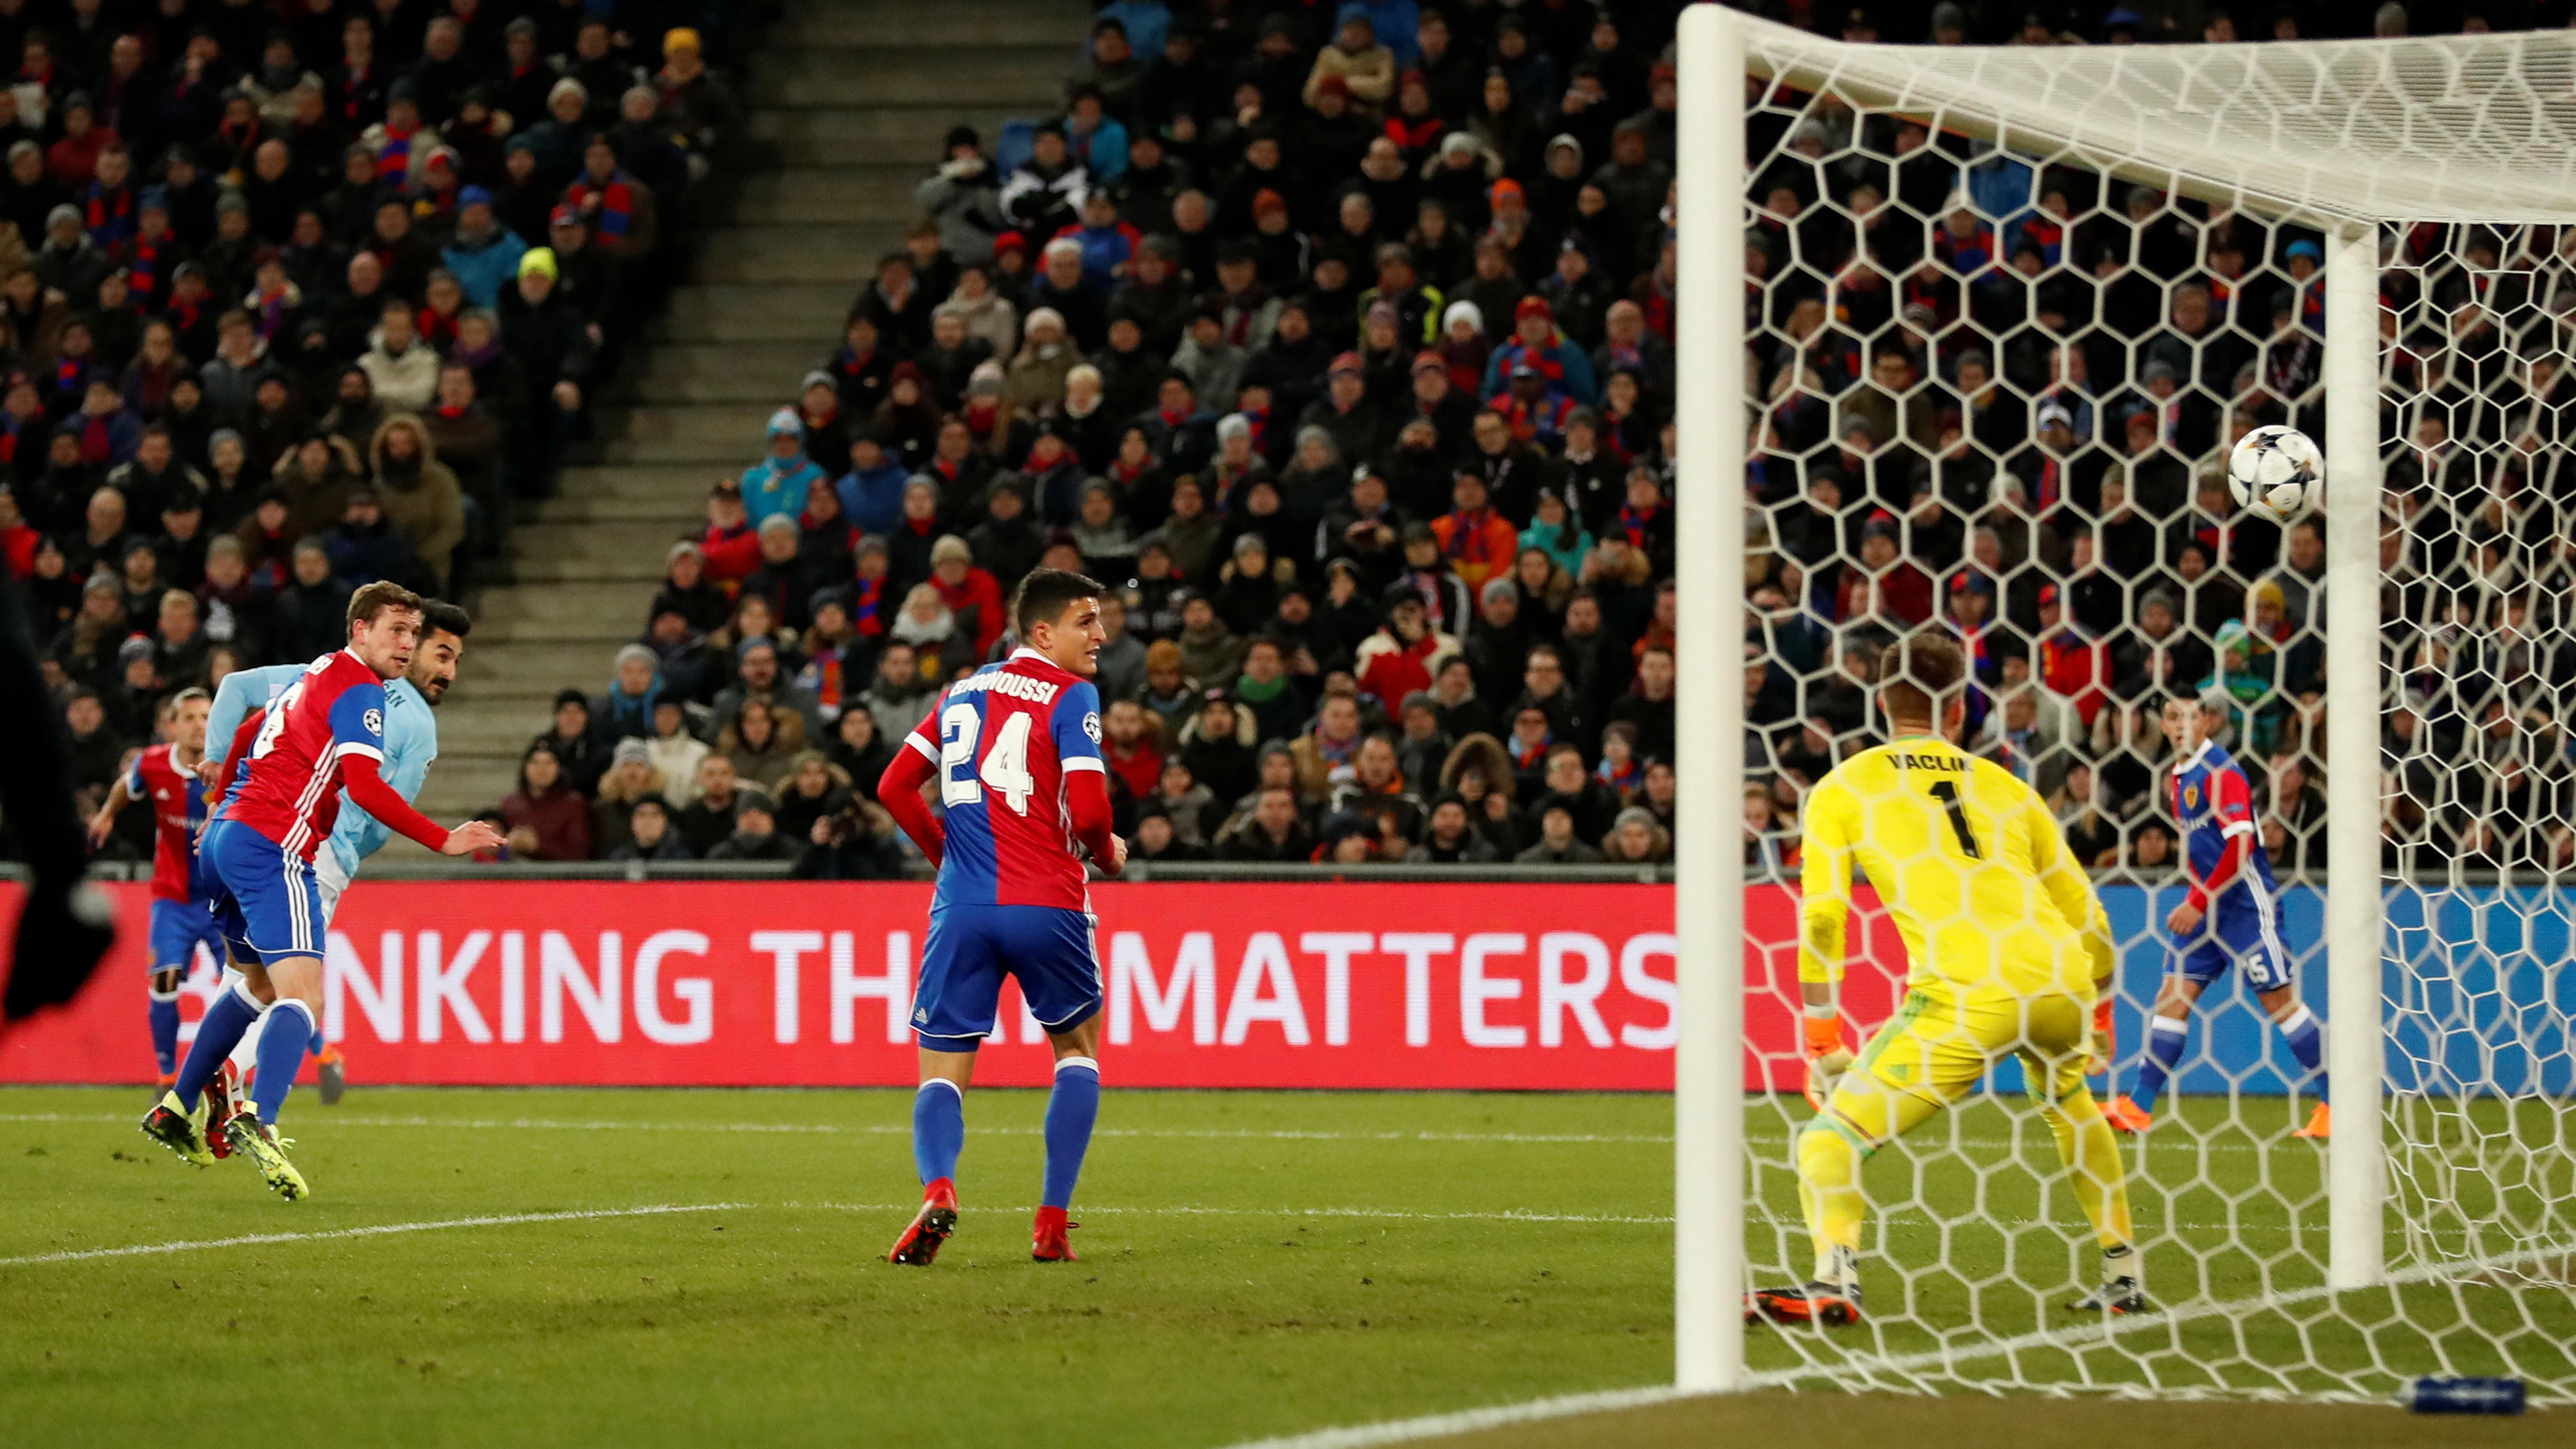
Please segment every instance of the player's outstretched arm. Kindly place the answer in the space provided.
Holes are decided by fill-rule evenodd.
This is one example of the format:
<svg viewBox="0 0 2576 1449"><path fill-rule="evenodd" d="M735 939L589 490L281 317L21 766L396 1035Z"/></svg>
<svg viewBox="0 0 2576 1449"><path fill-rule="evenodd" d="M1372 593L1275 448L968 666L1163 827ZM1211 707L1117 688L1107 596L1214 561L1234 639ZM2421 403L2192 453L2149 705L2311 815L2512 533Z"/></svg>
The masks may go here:
<svg viewBox="0 0 2576 1449"><path fill-rule="evenodd" d="M379 822L430 849L446 855L461 856L498 848L503 843L498 832L486 822L470 821L448 831L418 811L382 778L376 758L353 752L343 759L344 788L350 801L364 809Z"/></svg>
<svg viewBox="0 0 2576 1449"><path fill-rule="evenodd" d="M1838 784L1829 780L1811 791L1802 811L1801 922L1799 954L1807 1099L1820 1112L1838 1080L1854 1059L1843 1032L1838 1003L1838 983L1844 961L1852 869L1850 847L1855 831L1856 804Z"/></svg>
<svg viewBox="0 0 2576 1449"><path fill-rule="evenodd" d="M110 835L116 817L134 797L128 787L128 773L120 773L105 800L87 824L87 838L92 851L102 847Z"/></svg>

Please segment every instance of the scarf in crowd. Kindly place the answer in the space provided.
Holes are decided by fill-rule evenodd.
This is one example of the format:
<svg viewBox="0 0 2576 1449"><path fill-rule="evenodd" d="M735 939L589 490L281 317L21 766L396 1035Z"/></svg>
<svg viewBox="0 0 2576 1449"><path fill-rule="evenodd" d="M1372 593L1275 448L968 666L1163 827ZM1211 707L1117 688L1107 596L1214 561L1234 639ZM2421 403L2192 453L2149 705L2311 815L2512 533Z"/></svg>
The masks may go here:
<svg viewBox="0 0 2576 1449"><path fill-rule="evenodd" d="M113 441L107 418L83 414L80 443L82 463L94 466L104 465L112 461L114 452Z"/></svg>
<svg viewBox="0 0 2576 1449"><path fill-rule="evenodd" d="M837 714L843 703L843 661L839 650L824 642L798 676L797 683L812 693L821 709Z"/></svg>
<svg viewBox="0 0 2576 1449"><path fill-rule="evenodd" d="M471 404L458 404L441 401L433 406L433 414L441 419L452 422L460 420L470 411Z"/></svg>
<svg viewBox="0 0 2576 1449"><path fill-rule="evenodd" d="M372 88L372 67L367 65L352 65L344 62L337 70L342 100L341 109L343 122L355 127L361 120L364 112L366 96Z"/></svg>
<svg viewBox="0 0 2576 1449"><path fill-rule="evenodd" d="M470 349L459 343L450 356L452 361L471 370L478 370L502 356L505 349L497 339L488 343L482 349Z"/></svg>
<svg viewBox="0 0 2576 1449"><path fill-rule="evenodd" d="M129 184L111 189L93 179L84 193L85 222L89 235L102 248L113 247L134 236L136 231L136 194Z"/></svg>
<svg viewBox="0 0 2576 1449"><path fill-rule="evenodd" d="M1508 749L1516 767L1524 770L1537 768L1543 763L1547 752L1553 743L1552 731L1542 731L1538 741L1524 745L1516 732L1509 737Z"/></svg>
<svg viewBox="0 0 2576 1449"><path fill-rule="evenodd" d="M144 238L138 233L134 238L127 260L129 289L133 296L148 309L157 300L162 254L167 235L160 241Z"/></svg>
<svg viewBox="0 0 2576 1449"><path fill-rule="evenodd" d="M397 181L405 177L408 171L413 140L419 133L419 127L398 130L388 122L384 128L384 142L377 155L376 170L379 181Z"/></svg>
<svg viewBox="0 0 2576 1449"><path fill-rule="evenodd" d="M1268 407L1241 409L1239 415L1245 419L1250 429L1250 442L1253 453L1259 455L1264 453L1272 410Z"/></svg>
<svg viewBox="0 0 2576 1449"><path fill-rule="evenodd" d="M1662 508L1658 505L1641 510L1632 504L1623 504L1616 517L1616 524L1631 546L1640 549L1646 547L1646 531L1659 517Z"/></svg>
<svg viewBox="0 0 2576 1449"><path fill-rule="evenodd" d="M1454 562L1469 559L1472 547L1482 542L1485 524L1494 516L1490 507L1471 510L1455 507L1446 517L1451 526L1443 548L1444 556Z"/></svg>
<svg viewBox="0 0 2576 1449"><path fill-rule="evenodd" d="M255 332L265 342L275 347L280 337L287 309L295 299L294 288L289 284L273 292L263 292L256 294L253 300L256 305Z"/></svg>
<svg viewBox="0 0 2576 1449"><path fill-rule="evenodd" d="M854 582L849 611L854 630L860 637L875 638L884 633L883 606L886 579L881 575L875 579L859 578Z"/></svg>
<svg viewBox="0 0 2576 1449"><path fill-rule="evenodd" d="M1319 754L1328 766L1339 766L1353 761L1365 736L1364 732L1357 732L1347 741L1336 742L1318 732L1314 736Z"/></svg>
<svg viewBox="0 0 2576 1449"><path fill-rule="evenodd" d="M586 173L576 179L566 193L566 202L578 211L586 208L591 199L600 201L596 219L598 235L603 244L613 247L620 245L627 239L632 220L635 199L633 184L622 170L614 170L606 183L594 183Z"/></svg>
<svg viewBox="0 0 2576 1449"><path fill-rule="evenodd" d="M64 357L55 364L53 390L58 398L77 402L86 385L88 370L86 363L80 359Z"/></svg>

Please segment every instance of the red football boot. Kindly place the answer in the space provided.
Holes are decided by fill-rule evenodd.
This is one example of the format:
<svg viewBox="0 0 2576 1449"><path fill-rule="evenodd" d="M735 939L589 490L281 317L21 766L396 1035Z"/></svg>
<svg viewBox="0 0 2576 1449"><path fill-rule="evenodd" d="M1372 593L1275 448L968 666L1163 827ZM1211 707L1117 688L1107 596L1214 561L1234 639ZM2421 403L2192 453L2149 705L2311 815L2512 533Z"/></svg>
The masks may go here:
<svg viewBox="0 0 2576 1449"><path fill-rule="evenodd" d="M923 1205L892 1248L885 1255L885 1261L901 1265L926 1266L932 1264L941 1246L954 1233L957 1217L957 1201L953 1179L941 1178L925 1186Z"/></svg>
<svg viewBox="0 0 2576 1449"><path fill-rule="evenodd" d="M1066 1208L1042 1206L1036 1212L1033 1228L1032 1259L1039 1262L1072 1262L1080 1261L1069 1245L1066 1233L1080 1225L1068 1220Z"/></svg>
<svg viewBox="0 0 2576 1449"><path fill-rule="evenodd" d="M246 1110L240 1072L231 1060L220 1063L218 1074L205 1086L204 1097L208 1108L207 1129L209 1150L218 1160L231 1154L230 1138L225 1129L231 1117Z"/></svg>

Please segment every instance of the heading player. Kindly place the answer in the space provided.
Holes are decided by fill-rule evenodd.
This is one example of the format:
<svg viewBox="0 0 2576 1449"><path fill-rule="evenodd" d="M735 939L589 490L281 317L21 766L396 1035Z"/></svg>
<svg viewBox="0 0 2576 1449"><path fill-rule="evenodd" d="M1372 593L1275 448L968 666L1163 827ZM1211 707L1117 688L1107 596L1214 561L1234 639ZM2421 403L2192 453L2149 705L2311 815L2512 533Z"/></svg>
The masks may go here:
<svg viewBox="0 0 2576 1449"><path fill-rule="evenodd" d="M210 1005L176 1084L143 1120L142 1131L198 1166L212 1162L203 1136L203 1087L246 1030L264 1013L259 991L269 987L283 1025L261 1037L253 1116L235 1115L225 1125L232 1148L248 1156L269 1185L290 1201L307 1194L305 1181L286 1157L274 1125L319 1016L323 979L323 919L313 857L335 823L342 793L394 830L442 854L462 855L499 846L498 832L478 821L443 830L404 801L381 777L387 681L409 669L423 619L418 595L383 581L354 591L347 612L348 647L311 662L303 677L265 709L245 719L225 755L230 778L200 850L213 875L215 915L246 978Z"/></svg>
<svg viewBox="0 0 2576 1449"><path fill-rule="evenodd" d="M1028 1008L1052 1040L1056 1066L1045 1121L1046 1164L1031 1253L1037 1261L1073 1261L1067 1212L1098 1112L1100 974L1082 852L1113 877L1124 868L1127 846L1115 833L1100 738L1097 656L1106 639L1098 608L1103 586L1080 574L1041 567L1022 581L1014 614L1021 648L950 686L883 773L878 799L939 870L911 1019L918 1043L921 1081L914 1105L913 1144L924 1204L885 1257L898 1264L929 1265L957 1223L955 1172L964 1137L962 1090L971 1082L978 1046L994 1029L1001 979L1016 977ZM945 829L922 801L923 786L936 779L944 808Z"/></svg>
<svg viewBox="0 0 2576 1449"><path fill-rule="evenodd" d="M472 619L461 607L437 599L423 602L422 638L403 677L387 684L380 776L406 802L415 799L439 750L434 712L454 680ZM362 863L392 838L392 830L360 807L345 802L323 849L313 858L326 934L337 902ZM217 692L206 724L211 738L230 741L251 712L264 710L306 673L306 666L288 664L241 670L227 676ZM342 1053L315 1034L311 1048L319 1058L321 1101L329 1106L340 1098L346 1081ZM219 1132L231 1102L227 1094L210 1101L209 1135ZM201 774L208 785L216 782L226 761L210 755Z"/></svg>
<svg viewBox="0 0 2576 1449"><path fill-rule="evenodd" d="M2297 997L2295 980L2278 934L2277 885L2252 816L2251 788L2243 770L2214 737L2224 728L2234 700L2223 695L2204 699L2171 698L2162 707L2162 725L2175 753L2168 804L2185 837L2189 890L2165 921L2174 945L2131 1092L2115 1098L2106 1115L2119 1132L2142 1132L2151 1125L2153 1108L2183 1054L2194 1004L2208 987L2238 963L2314 1089L2319 1102L2295 1138L2326 1139L2331 1127L2319 1021Z"/></svg>
<svg viewBox="0 0 2576 1449"><path fill-rule="evenodd" d="M225 956L224 940L215 925L207 883L199 865L198 845L208 814L204 791L198 787L198 772L208 736L209 700L205 690L192 688L176 692L159 711L167 740L140 751L89 823L88 835L93 850L106 842L117 815L133 801L150 800L155 820L156 842L149 926L148 1022L161 1092L175 1081L180 987L192 967L197 946L205 945L220 972Z"/></svg>
<svg viewBox="0 0 2576 1449"><path fill-rule="evenodd" d="M1810 1099L1821 1106L1796 1143L1800 1194L1815 1253L1813 1277L1804 1285L1749 1293L1746 1318L1845 1325L1861 1318L1857 1263L1866 1208L1860 1177L1863 1159L1967 1094L2004 1057L2019 1056L2103 1253L2103 1285L2072 1308L2116 1315L2146 1308L2118 1147L2087 1087L2088 1057L2110 1058L2109 988L2116 960L2105 915L2040 796L2002 767L1968 754L1955 743L1965 716L1966 659L1955 641L1929 632L1890 645L1880 659L1878 695L1892 738L1843 762L1813 788L1805 805L1800 962ZM1836 998L1855 865L1866 874L1900 933L1910 964L1904 1001L1855 1061L1844 1044Z"/></svg>

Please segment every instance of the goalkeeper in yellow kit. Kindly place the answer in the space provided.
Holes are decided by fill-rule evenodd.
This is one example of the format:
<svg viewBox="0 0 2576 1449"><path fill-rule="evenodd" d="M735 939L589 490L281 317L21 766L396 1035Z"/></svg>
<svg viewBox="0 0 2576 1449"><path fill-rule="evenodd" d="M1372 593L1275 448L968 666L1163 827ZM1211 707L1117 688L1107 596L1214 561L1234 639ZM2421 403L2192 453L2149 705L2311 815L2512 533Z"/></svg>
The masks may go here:
<svg viewBox="0 0 2576 1449"><path fill-rule="evenodd" d="M2109 989L2116 959L2104 913L2039 795L2002 767L1970 755L1953 743L1964 715L1965 658L1954 640L1929 633L1888 646L1880 661L1878 696L1892 739L1842 762L1805 801L1800 961L1809 1098L1820 1110L1796 1141L1801 1200L1816 1255L1813 1276L1805 1285L1749 1293L1747 1319L1848 1325L1862 1316L1857 1264L1866 1207L1860 1178L1863 1159L1967 1094L2004 1056L2020 1056L2103 1254L2103 1285L2072 1308L2113 1315L2146 1309L2117 1142L2084 1081L2092 1062L2111 1058ZM1855 1059L1844 1043L1836 999L1855 864L1876 890L1903 939L1911 967L1901 1008Z"/></svg>

